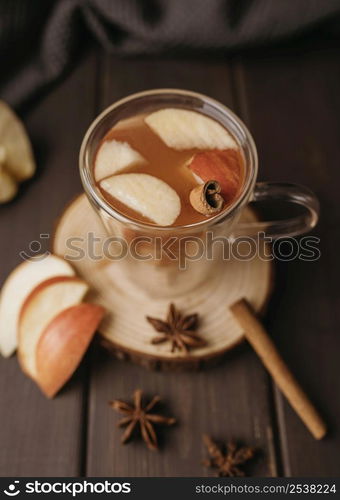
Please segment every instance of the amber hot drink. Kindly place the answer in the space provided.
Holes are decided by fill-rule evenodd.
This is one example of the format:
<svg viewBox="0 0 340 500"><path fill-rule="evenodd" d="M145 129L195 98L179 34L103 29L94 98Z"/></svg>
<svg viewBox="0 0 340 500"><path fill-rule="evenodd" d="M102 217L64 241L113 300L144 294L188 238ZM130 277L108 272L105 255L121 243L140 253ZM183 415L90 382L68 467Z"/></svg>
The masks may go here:
<svg viewBox="0 0 340 500"><path fill-rule="evenodd" d="M235 114L222 104L207 96L190 91L174 89L156 89L129 96L113 104L98 116L87 131L80 150L80 174L87 197L106 229L105 248L101 253L105 261L107 273L114 283L120 283L124 292L139 298L143 294L154 297L176 297L199 289L218 287L233 270L244 268L236 265L234 259L225 258L224 249L236 246L247 236L247 241L260 233L274 239L302 234L314 227L318 219L319 204L314 194L304 187L291 184L267 182L256 183L258 167L256 146L247 128ZM298 205L303 211L296 216L278 220L260 221L247 206L249 201L277 201ZM118 241L119 259L111 258L111 242ZM172 257L162 248L170 249Z"/></svg>
<svg viewBox="0 0 340 500"><path fill-rule="evenodd" d="M131 220L152 226L167 227L188 226L214 217L232 205L241 193L245 175L244 170L244 161L241 150L232 134L215 120L199 112L178 108L164 108L120 120L107 132L100 142L95 155L93 167L93 174L97 187L109 205L118 212Z"/></svg>

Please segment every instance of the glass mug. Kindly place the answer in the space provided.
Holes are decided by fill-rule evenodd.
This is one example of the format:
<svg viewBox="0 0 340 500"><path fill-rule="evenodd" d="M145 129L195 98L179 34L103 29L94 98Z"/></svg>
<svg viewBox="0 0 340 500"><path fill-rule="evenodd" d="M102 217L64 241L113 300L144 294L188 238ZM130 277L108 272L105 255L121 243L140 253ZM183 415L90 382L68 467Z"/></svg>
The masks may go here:
<svg viewBox="0 0 340 500"><path fill-rule="evenodd" d="M199 286L204 286L204 282L214 271L214 266L222 260L225 254L221 245L213 245L212 242L222 238L229 242L240 236L253 236L260 233L272 238L290 237L305 233L314 227L318 221L319 203L314 194L305 187L292 184L262 182L257 184L258 160L255 143L246 126L230 109L211 98L191 91L172 89L157 89L134 94L115 103L102 112L90 126L83 140L80 152L80 173L85 192L91 204L105 226L107 234L118 248L125 248L124 257L115 255L113 264L136 289L138 293L144 293L151 297L162 298L177 296L187 293ZM99 143L110 129L120 120L167 107L173 108L177 107L200 112L214 119L225 127L237 141L244 158L245 179L241 193L225 210L211 218L185 226L161 227L129 219L109 205L95 184L93 173L93 163ZM284 220L266 222L254 220L250 222L238 222L242 211L250 201L271 201L290 202L304 207L304 214ZM224 279L228 269L228 262L220 278ZM115 270L114 276L118 276Z"/></svg>

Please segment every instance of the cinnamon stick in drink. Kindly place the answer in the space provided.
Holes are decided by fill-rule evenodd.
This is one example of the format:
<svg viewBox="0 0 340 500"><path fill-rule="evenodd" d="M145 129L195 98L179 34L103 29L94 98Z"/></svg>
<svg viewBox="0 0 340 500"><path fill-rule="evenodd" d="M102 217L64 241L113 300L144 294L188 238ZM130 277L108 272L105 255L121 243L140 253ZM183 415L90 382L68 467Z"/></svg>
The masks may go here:
<svg viewBox="0 0 340 500"><path fill-rule="evenodd" d="M309 430L316 439L322 439L326 433L326 426L323 420L295 378L282 358L273 342L266 331L245 299L241 299L232 305L230 309L233 315L242 328L247 339L261 359L264 365L272 376L275 382Z"/></svg>

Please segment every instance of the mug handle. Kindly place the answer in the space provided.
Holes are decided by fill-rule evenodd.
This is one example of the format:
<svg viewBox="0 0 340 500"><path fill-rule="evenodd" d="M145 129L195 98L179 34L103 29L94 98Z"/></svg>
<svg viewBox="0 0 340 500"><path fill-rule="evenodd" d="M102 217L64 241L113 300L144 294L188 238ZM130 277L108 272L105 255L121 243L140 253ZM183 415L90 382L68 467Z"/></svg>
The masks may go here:
<svg viewBox="0 0 340 500"><path fill-rule="evenodd" d="M303 234L311 230L317 224L319 217L319 202L314 193L304 186L288 183L261 182L256 184L253 195L250 202L265 201L280 201L293 203L302 206L306 209L304 214L284 220L265 221L238 223L233 231L232 238L243 236L251 236L261 233L265 236L274 239L285 237L291 237Z"/></svg>

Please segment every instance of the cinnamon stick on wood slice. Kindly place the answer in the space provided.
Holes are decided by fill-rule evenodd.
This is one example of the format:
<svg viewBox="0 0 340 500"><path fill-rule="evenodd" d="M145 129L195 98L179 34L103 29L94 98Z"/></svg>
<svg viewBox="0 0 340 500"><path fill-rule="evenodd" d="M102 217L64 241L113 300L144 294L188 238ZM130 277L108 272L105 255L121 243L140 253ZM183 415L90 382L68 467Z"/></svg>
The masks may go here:
<svg viewBox="0 0 340 500"><path fill-rule="evenodd" d="M241 299L235 303L230 307L231 312L242 328L247 339L261 359L264 365L270 373L277 385L283 393L309 430L316 439L322 439L326 433L326 425L298 383L279 353L276 347L266 331L245 299Z"/></svg>

